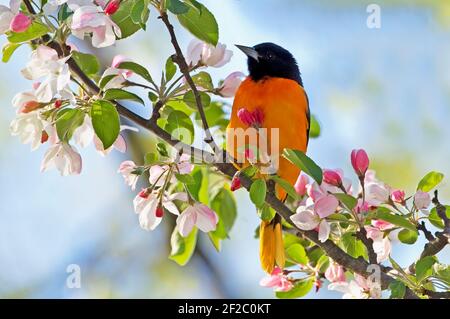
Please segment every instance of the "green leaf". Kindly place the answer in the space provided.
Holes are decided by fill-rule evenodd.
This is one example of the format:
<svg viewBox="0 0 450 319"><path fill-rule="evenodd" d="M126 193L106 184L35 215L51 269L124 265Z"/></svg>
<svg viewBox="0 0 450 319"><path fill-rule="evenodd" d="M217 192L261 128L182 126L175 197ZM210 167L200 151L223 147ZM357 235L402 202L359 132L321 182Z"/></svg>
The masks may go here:
<svg viewBox="0 0 450 319"><path fill-rule="evenodd" d="M309 136L311 138L315 138L319 137L321 132L321 128L319 123L314 115L311 115L311 118Z"/></svg>
<svg viewBox="0 0 450 319"><path fill-rule="evenodd" d="M351 211L352 210L356 207L357 203L357 199L350 195L342 193L333 193L333 194L347 209Z"/></svg>
<svg viewBox="0 0 450 319"><path fill-rule="evenodd" d="M228 235L232 228L235 222L237 215L237 208L236 201L233 194L230 190L222 187L212 199L210 207L218 214L219 220L215 231L209 233L211 239L215 245L216 249L220 251L220 241L229 237Z"/></svg>
<svg viewBox="0 0 450 319"><path fill-rule="evenodd" d="M165 68L165 72L166 80L167 82L171 80L176 73L177 69L177 67L175 63L173 61L172 57L169 57L166 62Z"/></svg>
<svg viewBox="0 0 450 319"><path fill-rule="evenodd" d="M398 234L398 238L402 243L409 244L413 244L417 241L418 237L418 232L407 229L402 229Z"/></svg>
<svg viewBox="0 0 450 319"><path fill-rule="evenodd" d="M416 272L416 277L419 282L426 278L432 274L432 269L433 265L437 262L437 258L434 256L427 256L417 261L415 266Z"/></svg>
<svg viewBox="0 0 450 319"><path fill-rule="evenodd" d="M165 127L165 130L170 133L173 137L182 141L187 144L191 144L194 140L194 126L192 122L191 118L184 113L180 111L174 111L169 114Z"/></svg>
<svg viewBox="0 0 450 319"><path fill-rule="evenodd" d="M49 31L48 27L40 22L35 21L31 24L27 30L23 32L17 33L11 31L7 32L7 38L9 42L14 43L19 43L29 41L43 36L49 32Z"/></svg>
<svg viewBox="0 0 450 319"><path fill-rule="evenodd" d="M274 218L276 213L275 210L265 203L264 203L260 209L258 209L258 214L259 214L261 219L265 221L270 221Z"/></svg>
<svg viewBox="0 0 450 319"><path fill-rule="evenodd" d="M195 184L195 180L194 179L191 175L187 174L180 174L176 173L175 176L178 181L184 184Z"/></svg>
<svg viewBox="0 0 450 319"><path fill-rule="evenodd" d="M319 272L325 272L326 270L329 266L329 257L324 254L320 256L316 263L315 268L319 270Z"/></svg>
<svg viewBox="0 0 450 319"><path fill-rule="evenodd" d="M274 175L269 177L271 178L270 179L274 180L277 184L283 188L290 197L294 199L298 199L299 197L299 196L295 190L295 188L287 181L278 176Z"/></svg>
<svg viewBox="0 0 450 319"><path fill-rule="evenodd" d="M321 184L323 179L322 170L315 162L302 152L297 150L289 149L283 149L283 156L292 163L298 167L305 173L312 177L319 185Z"/></svg>
<svg viewBox="0 0 450 319"><path fill-rule="evenodd" d="M194 228L188 236L184 238L179 234L177 226L175 227L172 234L171 239L171 245L172 249L169 258L174 261L181 266L186 265L192 256L195 249L196 244L197 240L197 232L198 234L197 228Z"/></svg>
<svg viewBox="0 0 450 319"><path fill-rule="evenodd" d="M389 285L389 289L391 292L390 299L403 299L404 296L406 291L406 287L405 284L400 281L396 280L393 280Z"/></svg>
<svg viewBox="0 0 450 319"><path fill-rule="evenodd" d="M177 15L180 24L195 36L199 39L211 44L215 46L218 42L219 34L218 25L214 16L205 6L198 2L194 0L189 0L199 9L197 10L191 6L186 13L182 13Z"/></svg>
<svg viewBox="0 0 450 319"><path fill-rule="evenodd" d="M60 140L65 142L69 142L74 132L77 128L83 124L85 116L84 112L77 108L72 109L64 109L58 112L56 120L56 126L57 134Z"/></svg>
<svg viewBox="0 0 450 319"><path fill-rule="evenodd" d="M261 179L256 179L252 184L250 188L250 197L251 201L255 204L256 207L260 208L264 204L266 196L267 188L266 183L265 181Z"/></svg>
<svg viewBox="0 0 450 319"><path fill-rule="evenodd" d="M166 144L164 142L160 142L158 143L157 143L156 147L159 154L160 155L163 157L169 157L169 154L167 150Z"/></svg>
<svg viewBox="0 0 450 319"><path fill-rule="evenodd" d="M141 21L137 23L134 22L132 18L132 11L135 5L139 0L123 0L120 5L118 11L111 16L111 19L118 25L121 30L121 39L128 37L138 31L143 27L147 21L149 16L149 12L148 7L144 6L143 10L141 14Z"/></svg>
<svg viewBox="0 0 450 319"><path fill-rule="evenodd" d="M428 192L430 191L438 185L442 180L444 176L443 174L438 172L432 171L425 175L419 183L417 189L422 191L424 192Z"/></svg>
<svg viewBox="0 0 450 319"><path fill-rule="evenodd" d="M373 219L380 219L391 223L397 226L399 226L408 229L412 231L416 231L416 226L407 220L406 217L390 213L383 209L378 209L374 214Z"/></svg>
<svg viewBox="0 0 450 319"><path fill-rule="evenodd" d="M7 63L10 59L12 55L15 51L17 48L21 46L21 43L7 43L3 46L2 51L2 62Z"/></svg>
<svg viewBox="0 0 450 319"><path fill-rule="evenodd" d="M228 117L227 119L228 116L223 109L222 104L218 102L212 102L209 107L205 108L204 110L206 118L208 122L210 128L218 126L217 127L220 129L225 130L229 122ZM195 119L199 124L201 128L201 120L199 112L195 112Z"/></svg>
<svg viewBox="0 0 450 319"><path fill-rule="evenodd" d="M119 134L120 130L120 122L119 115L115 107L111 102L104 100L97 100L92 104L91 113L92 122L95 133L100 140L102 141L103 147L106 150L113 145L117 138Z"/></svg>
<svg viewBox="0 0 450 319"><path fill-rule="evenodd" d="M73 51L72 53L72 57L83 72L89 75L92 75L98 73L100 68L100 64L96 56L91 54L83 53L77 51Z"/></svg>
<svg viewBox="0 0 450 319"><path fill-rule="evenodd" d="M116 67L119 69L124 69L132 71L146 80L151 83L153 83L153 80L149 72L146 68L139 64L134 62L126 61L121 63L120 64L120 65Z"/></svg>
<svg viewBox="0 0 450 319"><path fill-rule="evenodd" d="M439 216L435 207L430 211L428 218L431 224L438 228L443 229L444 229L444 223L442 219ZM450 205L446 205L446 214L449 219L450 217Z"/></svg>
<svg viewBox="0 0 450 319"><path fill-rule="evenodd" d="M176 15L185 13L189 10L189 6L179 0L166 0L166 6L169 11Z"/></svg>
<svg viewBox="0 0 450 319"><path fill-rule="evenodd" d="M64 3L60 8L58 12L58 21L62 22L64 21L73 14L73 13L69 8L67 3Z"/></svg>
<svg viewBox="0 0 450 319"><path fill-rule="evenodd" d="M195 97L193 91L189 91L184 95L183 100L189 107L195 110L197 110L198 109ZM203 92L198 92L200 96L201 103L204 108L208 107L211 101L211 98L207 93Z"/></svg>
<svg viewBox="0 0 450 319"><path fill-rule="evenodd" d="M158 154L151 152L145 154L144 159L145 165L151 165L158 161Z"/></svg>
<svg viewBox="0 0 450 319"><path fill-rule="evenodd" d="M137 95L133 93L126 91L122 89L114 88L112 88L105 91L103 97L104 99L113 101L114 100L129 100L137 102L142 104L143 105L145 104L143 100Z"/></svg>
<svg viewBox="0 0 450 319"><path fill-rule="evenodd" d="M293 244L287 248L286 252L288 257L298 264L304 265L308 264L309 260L309 259L306 254L306 252L304 248L301 244L295 243L297 244Z"/></svg>
<svg viewBox="0 0 450 319"><path fill-rule="evenodd" d="M211 76L210 74L204 71L202 71L192 76L192 78L197 87L201 87L207 90L212 90L215 88L214 87Z"/></svg>
<svg viewBox="0 0 450 319"><path fill-rule="evenodd" d="M312 279L308 279L297 282L292 289L286 292L276 292L276 297L282 299L289 299L300 298L304 296L312 289L313 285L313 279L311 278Z"/></svg>
<svg viewBox="0 0 450 319"><path fill-rule="evenodd" d="M113 75L108 75L101 78L99 82L99 87L102 89L114 78L118 75L111 74Z"/></svg>
<svg viewBox="0 0 450 319"><path fill-rule="evenodd" d="M344 251L350 255L355 258L357 258L361 256L363 257L367 257L367 253L365 245L363 244L361 240L357 239L353 234L349 232L350 233L345 233L341 238L341 240L339 244Z"/></svg>
<svg viewBox="0 0 450 319"><path fill-rule="evenodd" d="M148 92L148 97L151 102L156 102L158 99L158 95L157 95L151 91Z"/></svg>
<svg viewBox="0 0 450 319"><path fill-rule="evenodd" d="M132 7L130 14L131 19L134 24L141 24L146 22L145 13L144 15L146 8L147 10L146 3L144 0L136 0Z"/></svg>
<svg viewBox="0 0 450 319"><path fill-rule="evenodd" d="M203 180L203 175L202 171L200 167L195 167L191 174L195 181L195 183L186 185L187 188L191 196L197 201L199 201L199 195ZM212 206L210 207L214 210Z"/></svg>

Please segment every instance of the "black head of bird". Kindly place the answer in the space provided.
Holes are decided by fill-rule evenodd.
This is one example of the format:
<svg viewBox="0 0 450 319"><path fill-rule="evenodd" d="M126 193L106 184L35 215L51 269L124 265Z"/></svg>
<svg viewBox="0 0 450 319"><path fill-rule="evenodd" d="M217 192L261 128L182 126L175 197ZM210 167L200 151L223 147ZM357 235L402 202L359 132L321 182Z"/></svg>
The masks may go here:
<svg viewBox="0 0 450 319"><path fill-rule="evenodd" d="M258 81L266 77L276 77L290 79L296 81L302 86L303 86L300 72L296 61L292 54L287 50L273 43L262 43L253 47L249 47L240 45L235 45L248 56L248 67L250 76L254 81Z"/></svg>

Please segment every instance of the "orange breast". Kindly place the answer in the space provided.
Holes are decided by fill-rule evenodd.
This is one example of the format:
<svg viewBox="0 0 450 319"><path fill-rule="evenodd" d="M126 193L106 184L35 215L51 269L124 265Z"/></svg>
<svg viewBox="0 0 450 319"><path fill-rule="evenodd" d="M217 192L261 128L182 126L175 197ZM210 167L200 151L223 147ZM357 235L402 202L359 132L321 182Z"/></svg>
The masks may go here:
<svg viewBox="0 0 450 319"><path fill-rule="evenodd" d="M242 141L237 138L232 130L238 128L247 129L248 127L238 118L237 113L239 109L244 108L253 113L257 109L261 110L265 116L261 127L267 129L268 135L267 139L268 145L277 145L271 140L276 137L270 129L278 129L278 139L279 141L277 149L268 149L269 154L277 157L279 161L277 174L290 183L294 184L300 172L300 170L281 156L283 149L288 148L300 150L306 152L307 146L307 130L309 126L307 117L308 107L308 103L305 91L298 83L292 80L279 78L270 78L257 82L247 78L241 85L237 91L233 105L230 121L227 132L227 150L236 158L239 152L248 147L248 145L242 145ZM282 191L278 191L279 197L283 198L286 194Z"/></svg>

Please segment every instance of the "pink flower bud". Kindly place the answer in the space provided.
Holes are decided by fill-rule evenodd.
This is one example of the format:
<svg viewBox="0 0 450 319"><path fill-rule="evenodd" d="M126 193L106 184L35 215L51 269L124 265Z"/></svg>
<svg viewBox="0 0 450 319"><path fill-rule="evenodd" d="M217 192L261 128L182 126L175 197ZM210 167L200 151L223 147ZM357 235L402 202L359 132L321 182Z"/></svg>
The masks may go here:
<svg viewBox="0 0 450 319"><path fill-rule="evenodd" d="M430 193L428 193L418 190L414 196L414 204L415 206L418 210L427 209L431 203L431 198L429 194Z"/></svg>
<svg viewBox="0 0 450 319"><path fill-rule="evenodd" d="M325 278L331 282L331 283L338 282L344 282L346 281L345 272L342 266L334 262L331 262L325 273Z"/></svg>
<svg viewBox="0 0 450 319"><path fill-rule="evenodd" d="M342 179L340 175L335 171L334 170L324 169L323 172L323 180L324 182L333 186L340 187L342 184Z"/></svg>
<svg viewBox="0 0 450 319"><path fill-rule="evenodd" d="M10 28L13 32L20 33L26 31L31 24L31 18L21 12L19 12L19 13L15 15L10 24Z"/></svg>
<svg viewBox="0 0 450 319"><path fill-rule="evenodd" d="M115 13L116 13L120 6L121 1L119 0L112 0L110 1L109 1L104 10L105 14L108 15L112 15Z"/></svg>
<svg viewBox="0 0 450 319"><path fill-rule="evenodd" d="M36 101L29 101L24 104L22 109L21 110L22 113L28 113L35 110L40 107L40 103Z"/></svg>
<svg viewBox="0 0 450 319"><path fill-rule="evenodd" d="M241 72L234 72L232 73L226 77L223 83L219 89L219 94L223 97L233 97L235 94L242 81L242 79L246 76Z"/></svg>
<svg viewBox="0 0 450 319"><path fill-rule="evenodd" d="M159 218L163 217L164 213L164 210L163 209L159 204L156 210L155 215L155 216Z"/></svg>
<svg viewBox="0 0 450 319"><path fill-rule="evenodd" d="M138 196L144 199L146 199L150 196L149 195L148 189L143 189L139 192Z"/></svg>
<svg viewBox="0 0 450 319"><path fill-rule="evenodd" d="M244 108L242 108L238 110L237 115L241 122L246 125L248 126L255 127L261 127L262 124L264 119L264 114L260 109L256 109L252 112L251 112Z"/></svg>
<svg viewBox="0 0 450 319"><path fill-rule="evenodd" d="M58 101L57 99L54 103L55 108L57 109L61 107L62 105L62 101L58 99Z"/></svg>
<svg viewBox="0 0 450 319"><path fill-rule="evenodd" d="M48 141L49 137L48 133L44 130L43 130L41 134L41 144L42 144Z"/></svg>
<svg viewBox="0 0 450 319"><path fill-rule="evenodd" d="M240 178L236 174L232 179L230 187L230 190L234 192L236 190L240 189L242 187Z"/></svg>
<svg viewBox="0 0 450 319"><path fill-rule="evenodd" d="M401 190L394 190L391 194L391 198L394 202L402 204L405 202L405 192Z"/></svg>
<svg viewBox="0 0 450 319"><path fill-rule="evenodd" d="M296 191L300 196L304 196L306 194L307 190L306 186L308 185L309 181L308 177L307 176L303 174L299 174L298 178L295 184L294 183L294 187Z"/></svg>
<svg viewBox="0 0 450 319"><path fill-rule="evenodd" d="M367 153L362 149L356 150L356 149L352 151L351 156L351 163L356 173L359 177L364 177L369 165L369 159Z"/></svg>

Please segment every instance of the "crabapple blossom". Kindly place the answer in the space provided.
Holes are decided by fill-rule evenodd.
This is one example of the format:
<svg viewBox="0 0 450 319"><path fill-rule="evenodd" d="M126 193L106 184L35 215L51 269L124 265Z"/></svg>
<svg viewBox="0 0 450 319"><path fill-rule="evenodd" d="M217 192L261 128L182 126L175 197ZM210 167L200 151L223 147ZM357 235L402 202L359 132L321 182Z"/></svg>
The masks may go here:
<svg viewBox="0 0 450 319"><path fill-rule="evenodd" d="M82 167L82 160L80 155L74 147L64 142L60 142L50 147L45 154L43 160L41 164L41 171L43 172L54 166L55 166L62 176L73 175L80 174Z"/></svg>
<svg viewBox="0 0 450 319"><path fill-rule="evenodd" d="M343 267L337 263L333 261L330 261L330 265L329 266L325 272L325 278L328 280L332 283L337 282L345 282L346 280L345 272Z"/></svg>
<svg viewBox="0 0 450 319"><path fill-rule="evenodd" d="M103 10L101 7L93 5L85 5L87 6L82 6L76 9L73 14L71 27L73 35L83 40L85 34L92 34L92 45L97 48L101 48L110 46L114 44L116 39L116 35L120 37L121 35L121 29L112 21L108 15L104 14Z"/></svg>
<svg viewBox="0 0 450 319"><path fill-rule="evenodd" d="M186 55L186 60L189 66L195 66L199 64L206 66L217 67L215 68L221 67L230 61L233 54L231 50L226 50L226 45L219 43L215 46L201 41L197 39L194 39L189 43Z"/></svg>
<svg viewBox="0 0 450 319"><path fill-rule="evenodd" d="M293 284L283 272L282 269L277 266L274 269L270 275L261 279L259 284L263 287L273 288L275 290L273 291L281 292L285 292L290 290L293 288Z"/></svg>
<svg viewBox="0 0 450 319"><path fill-rule="evenodd" d="M9 3L9 7L2 5L0 5L0 34L4 34L6 31L10 30L11 23L19 11L19 7L21 2L21 0L11 0Z"/></svg>
<svg viewBox="0 0 450 319"><path fill-rule="evenodd" d="M20 92L15 95L12 100L12 105L17 109L17 113L28 113L34 110L40 106L40 104L37 100L37 98L34 91L32 92Z"/></svg>
<svg viewBox="0 0 450 319"><path fill-rule="evenodd" d="M398 203L403 204L405 200L405 192L401 190L394 190L393 192L392 190L391 197L392 201Z"/></svg>
<svg viewBox="0 0 450 319"><path fill-rule="evenodd" d="M174 200L187 201L187 193L176 193L168 195L165 192L161 197L159 191L154 191L150 193L143 191L136 196L133 202L135 213L139 215L139 220L141 228L148 230L153 230L159 225L162 220L162 216L159 212L157 215L158 208L162 207L171 213L175 215L179 215L178 209L173 202Z"/></svg>
<svg viewBox="0 0 450 319"><path fill-rule="evenodd" d="M129 61L131 60L122 55L116 55L113 59L111 66L104 71L102 78L110 76L115 76L108 81L104 87L104 91L111 88L122 88L125 84L128 78L129 78L133 75L133 71L122 69L118 69L118 66L123 62Z"/></svg>
<svg viewBox="0 0 450 319"><path fill-rule="evenodd" d="M291 219L297 227L303 230L312 230L318 228L319 241L324 242L328 239L330 232L330 226L326 219L321 219L319 215L315 213L313 204L309 206L302 206L298 207L295 214L291 216Z"/></svg>
<svg viewBox="0 0 450 319"><path fill-rule="evenodd" d="M218 92L222 97L234 97L235 94L242 81L245 76L246 75L241 72L233 72L225 78L221 86L219 87Z"/></svg>
<svg viewBox="0 0 450 319"><path fill-rule="evenodd" d="M158 186L163 186L169 172L169 168L168 165L152 165L149 171L149 181L151 185ZM176 165L176 172L180 174L188 174L192 171L194 167L190 161L191 157L187 154L182 154L179 159ZM170 182L172 183L176 182L176 178L172 174Z"/></svg>
<svg viewBox="0 0 450 319"><path fill-rule="evenodd" d="M134 173L136 172L137 166L133 161L129 160L128 160L121 163L118 170L118 173L122 174L123 177L127 185L131 187L132 190L135 190L137 182L139 178L139 174Z"/></svg>
<svg viewBox="0 0 450 319"><path fill-rule="evenodd" d="M383 232L378 228L369 226L365 226L366 231L367 233L367 237L373 240L373 248L375 252L377 255L377 262L381 262L387 260L389 257L391 250L391 244L390 239L386 236L385 238Z"/></svg>
<svg viewBox="0 0 450 319"><path fill-rule="evenodd" d="M427 209L431 203L431 198L429 194L430 193L424 192L419 190L419 191L416 192L414 196L414 205L418 210L422 210L422 211Z"/></svg>
<svg viewBox="0 0 450 319"><path fill-rule="evenodd" d="M369 159L367 153L362 149L356 149L351 152L351 163L355 171L359 177L364 177L369 165Z"/></svg>
<svg viewBox="0 0 450 319"><path fill-rule="evenodd" d="M192 230L194 226L204 232L215 231L218 220L218 217L216 213L206 205L197 202L193 204L188 206L178 217L176 222L180 235L184 237L188 236Z"/></svg>
<svg viewBox="0 0 450 319"><path fill-rule="evenodd" d="M32 22L31 18L21 12L20 12L16 15L15 15L11 22L10 27L11 31L18 33L24 32L28 29Z"/></svg>
<svg viewBox="0 0 450 319"><path fill-rule="evenodd" d="M308 185L309 181L308 177L304 174L299 174L297 180L294 185L294 188L296 191L300 196L304 196L305 195L307 191L306 186Z"/></svg>
<svg viewBox="0 0 450 319"><path fill-rule="evenodd" d="M11 122L10 127L11 134L14 136L18 136L23 144L31 144L31 149L36 150L40 146L42 133L45 125L44 121L40 117L38 111L33 111L26 113L21 113Z"/></svg>
<svg viewBox="0 0 450 319"><path fill-rule="evenodd" d="M390 191L388 186L380 182L372 182L365 185L365 189L366 199L367 203L371 206L380 206L380 205L388 202L390 197Z"/></svg>
<svg viewBox="0 0 450 319"><path fill-rule="evenodd" d="M344 293L342 299L358 299L379 298L380 296L373 289L371 290L365 278L355 273L354 279L349 282L336 282L328 285L328 289L338 291Z"/></svg>
<svg viewBox="0 0 450 319"><path fill-rule="evenodd" d="M66 63L69 57L59 58L57 51L44 45L40 45L31 53L31 59L25 68L21 72L24 77L30 80L36 80L44 78L37 86L35 93L38 102L47 103L56 96L58 96L63 99L67 99L72 101L74 97L69 86L70 82L70 73L68 65Z"/></svg>
<svg viewBox="0 0 450 319"><path fill-rule="evenodd" d="M324 182L333 186L340 187L342 184L342 179L338 172L333 170L328 169L324 169L323 172L323 180Z"/></svg>

